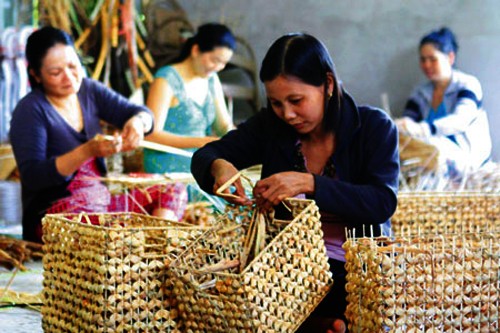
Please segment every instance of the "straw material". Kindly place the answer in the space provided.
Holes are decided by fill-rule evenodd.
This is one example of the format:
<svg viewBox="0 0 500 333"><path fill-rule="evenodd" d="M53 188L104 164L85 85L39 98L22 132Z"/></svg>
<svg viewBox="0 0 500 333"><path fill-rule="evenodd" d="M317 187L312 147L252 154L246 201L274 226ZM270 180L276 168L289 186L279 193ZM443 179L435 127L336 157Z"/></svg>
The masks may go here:
<svg viewBox="0 0 500 333"><path fill-rule="evenodd" d="M402 134L399 134L399 150L403 173L408 171L411 169L417 169L421 172L435 172L438 168L438 160L439 152L436 147L425 142Z"/></svg>
<svg viewBox="0 0 500 333"><path fill-rule="evenodd" d="M423 192L403 192L398 195L398 207L391 220L393 233L397 236L406 235L474 232L484 230L493 230L500 231L500 193L466 192L439 192L425 191Z"/></svg>
<svg viewBox="0 0 500 333"><path fill-rule="evenodd" d="M13 154L11 145L7 144L0 144L0 180L4 180L8 178L16 168L16 162Z"/></svg>
<svg viewBox="0 0 500 333"><path fill-rule="evenodd" d="M42 246L41 244L18 239L8 236L0 235L0 265L9 269L17 268L23 271L29 270L23 265L28 261L36 259L40 259L43 257Z"/></svg>
<svg viewBox="0 0 500 333"><path fill-rule="evenodd" d="M346 257L348 304L346 312L350 332L370 333L377 332L420 332L424 333L445 332L499 332L500 276L500 232L485 232L475 234L420 236L393 239L384 237L374 238L359 238L349 237L344 246L346 250Z"/></svg>
<svg viewBox="0 0 500 333"><path fill-rule="evenodd" d="M166 272L170 261L174 260L189 244L207 229L145 215L130 213L117 213L85 214L62 214L46 215L42 222L44 234L44 279L42 315L42 326L45 332L179 332L176 328L177 312L175 299L171 295L171 284Z"/></svg>
<svg viewBox="0 0 500 333"><path fill-rule="evenodd" d="M187 332L294 332L329 291L332 281L325 249L318 208L312 200L287 199L285 204L289 207L293 219L289 221L274 219L274 212L266 213L251 209L233 208L229 209L226 218L233 222L233 226L222 229L212 229L198 239L171 264L170 271L175 278L174 293L179 303L180 329ZM230 230L235 233L240 228L240 237L228 237L226 233Z"/></svg>

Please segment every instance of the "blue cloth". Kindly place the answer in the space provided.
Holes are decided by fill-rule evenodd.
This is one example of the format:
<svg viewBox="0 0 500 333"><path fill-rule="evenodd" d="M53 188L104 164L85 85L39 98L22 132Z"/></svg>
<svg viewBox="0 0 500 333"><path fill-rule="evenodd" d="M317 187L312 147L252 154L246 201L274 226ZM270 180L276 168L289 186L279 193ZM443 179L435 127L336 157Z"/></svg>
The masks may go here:
<svg viewBox="0 0 500 333"><path fill-rule="evenodd" d="M106 87L101 83L90 79L84 78L78 93L78 97L83 114L84 128L81 132L76 132L49 103L41 89L35 89L20 100L13 112L10 130L10 139L21 178L23 209L23 238L29 240L36 241L35 229L40 223L41 219L52 202L69 195L67 187L74 175L65 177L58 173L55 163L55 158L74 149L101 132L100 120L105 121L121 129L128 119L142 111L151 112L145 107L132 104L123 96ZM103 159L98 159L98 164L101 171L105 173L105 165Z"/></svg>
<svg viewBox="0 0 500 333"><path fill-rule="evenodd" d="M434 124L434 121L441 118L446 116L447 115L444 103L440 103L442 104L438 105L437 109L433 109L431 106L431 108L426 119L426 120L430 125Z"/></svg>
<svg viewBox="0 0 500 333"><path fill-rule="evenodd" d="M179 104L169 108L167 117L164 125L163 130L174 134L192 137L203 137L211 135L216 113L214 101L214 81L213 77L209 78L209 92L204 102L200 104L188 97L183 80L177 71L171 66L165 66L158 70L155 76L157 78L164 78L168 83ZM180 172L190 172L190 167L191 159L188 157L145 149L144 152L144 168L146 172L151 173ZM189 149L188 150L193 151L196 149Z"/></svg>
<svg viewBox="0 0 500 333"><path fill-rule="evenodd" d="M366 106L357 106L352 98L344 91L342 107L336 117L334 126L338 144L333 156L337 180L326 176L314 175L315 192L312 196L320 210L340 217L350 227L357 227L384 224L385 228L390 226L389 218L396 209L399 170L398 135L396 126L388 116L381 110ZM255 165L262 164L262 177L264 178L276 173L296 170L296 143L299 138L294 130L277 117L272 110L264 109L217 141L212 142L197 150L192 159L191 170L200 187L208 193L212 193L214 180L210 172L211 163L218 158L226 159L240 170Z"/></svg>

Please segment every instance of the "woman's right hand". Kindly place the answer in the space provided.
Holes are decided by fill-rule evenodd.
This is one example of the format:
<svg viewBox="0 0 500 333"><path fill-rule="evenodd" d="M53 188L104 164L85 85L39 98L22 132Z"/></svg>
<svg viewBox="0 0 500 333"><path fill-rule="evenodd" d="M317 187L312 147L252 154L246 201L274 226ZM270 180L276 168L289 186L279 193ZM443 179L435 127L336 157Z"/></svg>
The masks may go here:
<svg viewBox="0 0 500 333"><path fill-rule="evenodd" d="M404 118L396 119L395 123L400 133L404 134L423 141L427 141L431 135L430 130L429 124L425 121L416 122L412 119L408 117L402 117Z"/></svg>
<svg viewBox="0 0 500 333"><path fill-rule="evenodd" d="M108 157L122 150L122 139L120 135L116 134L113 136L106 136L99 134L93 138L86 143L89 154L92 157Z"/></svg>
<svg viewBox="0 0 500 333"><path fill-rule="evenodd" d="M211 173L214 178L213 192L216 194L220 187L227 183L227 182L239 172L234 166L234 165L225 160L221 159L216 159L212 164L211 169ZM223 191L218 195L223 198L227 201L234 204L239 205L248 205L252 204L252 200L247 197L243 186L240 178L237 178L232 185L235 191L231 191L231 187L229 187Z"/></svg>

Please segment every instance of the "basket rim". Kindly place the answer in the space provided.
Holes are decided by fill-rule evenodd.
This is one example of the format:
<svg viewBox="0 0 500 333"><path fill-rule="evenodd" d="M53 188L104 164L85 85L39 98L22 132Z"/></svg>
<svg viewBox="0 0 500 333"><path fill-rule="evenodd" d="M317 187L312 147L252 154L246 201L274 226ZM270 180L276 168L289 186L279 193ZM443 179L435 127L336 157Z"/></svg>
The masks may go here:
<svg viewBox="0 0 500 333"><path fill-rule="evenodd" d="M454 198L458 197L462 198L463 197L500 197L500 192L487 192L479 190L467 190L465 191L399 191L398 198L405 197L405 198L410 197L450 197Z"/></svg>
<svg viewBox="0 0 500 333"><path fill-rule="evenodd" d="M367 241L378 242L390 241L392 243L388 246L398 246L398 247L423 243L431 243L436 242L436 240L444 242L450 240L456 240L474 241L474 238L481 237L485 237L489 239L496 239L500 237L500 230L496 229L491 230L482 230L475 232L470 232L458 233L453 232L437 234L424 234L418 235L414 234L394 236L380 236L368 237L370 236L358 237L348 236L346 239L346 243L350 243L359 244Z"/></svg>
<svg viewBox="0 0 500 333"><path fill-rule="evenodd" d="M78 225L80 227L95 229L108 230L129 231L152 230L160 230L171 229L182 230L186 229L191 231L196 229L203 230L210 229L213 227L200 226L179 221L172 221L160 217L149 215L133 212L110 212L108 213L64 213L46 214L42 220L42 225L46 223L51 219L61 222ZM122 215L139 217L168 222L169 225L161 226L149 226L145 225L137 227L117 227L97 225L82 222L82 218L90 216L124 216ZM80 217L78 221L69 219L68 216Z"/></svg>

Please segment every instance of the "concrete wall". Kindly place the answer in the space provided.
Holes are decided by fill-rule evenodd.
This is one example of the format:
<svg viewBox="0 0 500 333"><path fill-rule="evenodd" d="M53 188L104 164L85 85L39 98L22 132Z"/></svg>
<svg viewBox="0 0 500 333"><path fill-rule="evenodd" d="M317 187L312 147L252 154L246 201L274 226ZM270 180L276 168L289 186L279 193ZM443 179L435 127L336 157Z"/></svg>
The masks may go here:
<svg viewBox="0 0 500 333"><path fill-rule="evenodd" d="M304 31L314 35L325 42L333 57L339 75L345 86L359 103L381 106L381 94L388 93L392 114L399 115L413 86L424 79L419 69L417 47L420 38L426 33L443 25L450 27L457 35L460 48L458 53L457 66L464 71L473 74L481 81L484 92L484 104L489 114L494 146L494 160L500 162L500 132L496 128L500 121L500 45L500 0L343 0L178 0L195 25L210 21L224 22L237 34L253 45L259 64L271 42L283 34L295 31Z"/></svg>

